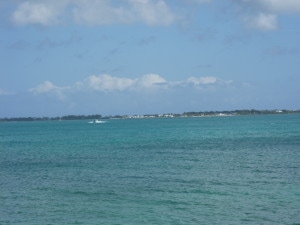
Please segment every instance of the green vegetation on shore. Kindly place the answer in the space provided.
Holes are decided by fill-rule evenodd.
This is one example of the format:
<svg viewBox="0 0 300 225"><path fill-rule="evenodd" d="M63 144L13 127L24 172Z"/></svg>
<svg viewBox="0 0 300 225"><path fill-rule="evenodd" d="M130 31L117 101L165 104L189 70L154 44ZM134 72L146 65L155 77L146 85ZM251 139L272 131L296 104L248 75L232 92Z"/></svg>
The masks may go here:
<svg viewBox="0 0 300 225"><path fill-rule="evenodd" d="M277 114L291 114L300 113L300 110L256 110L253 109L249 110L245 110L223 111L215 111L193 112L185 112L181 114L167 113L169 114L158 114L136 115L121 115L107 116L103 117L103 116L98 114L90 115L70 115L59 117L26 117L4 118L0 118L0 122L9 121L38 121L61 120L82 120L105 119L115 119L138 118L162 118L185 117L193 117L216 116L227 116L250 115L254 115Z"/></svg>

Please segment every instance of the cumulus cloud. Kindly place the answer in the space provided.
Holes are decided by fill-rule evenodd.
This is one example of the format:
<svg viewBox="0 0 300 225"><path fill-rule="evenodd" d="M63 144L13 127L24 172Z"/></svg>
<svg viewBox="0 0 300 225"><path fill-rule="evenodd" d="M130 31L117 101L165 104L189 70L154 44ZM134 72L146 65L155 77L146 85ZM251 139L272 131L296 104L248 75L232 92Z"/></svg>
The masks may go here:
<svg viewBox="0 0 300 225"><path fill-rule="evenodd" d="M75 84L67 87L61 87L54 85L51 81L46 81L40 84L33 88L29 89L29 92L38 95L48 95L56 97L61 100L65 100L68 94L78 92L78 93L87 91L108 93L115 92L125 92L142 93L146 91L155 91L172 89L181 88L188 88L195 87L196 89L201 88L202 90L208 87L218 87L226 85L226 86L230 85L232 81L225 81L216 77L211 76L201 77L196 77L192 76L183 81L168 81L160 75L151 73L135 78L117 77L106 74L96 75L92 75L81 81L76 82ZM1 88L0 93L1 95Z"/></svg>
<svg viewBox="0 0 300 225"><path fill-rule="evenodd" d="M12 17L13 22L19 25L34 24L48 25L56 23L59 21L59 17L63 12L63 11L66 1L55 1L54 5L52 1L36 2L30 1L26 1L18 5L17 9L13 12Z"/></svg>
<svg viewBox="0 0 300 225"><path fill-rule="evenodd" d="M157 74L148 74L146 75L145 75L140 78L136 79L136 84L140 87L144 87L151 88L155 87L155 88L159 87L160 88L165 87L167 85L167 81L164 78Z"/></svg>
<svg viewBox="0 0 300 225"><path fill-rule="evenodd" d="M63 18L66 20L69 17L77 23L91 25L104 25L118 23L125 24L137 22L142 22L148 25L168 25L175 21L176 16L169 7L164 0L125 0L117 4L112 0L72 0L50 1L51 0L39 1L28 0L18 5L12 16L13 22L19 25L35 24L46 25L50 25L62 22Z"/></svg>
<svg viewBox="0 0 300 225"><path fill-rule="evenodd" d="M274 30L278 28L278 20L282 14L283 15L290 13L300 13L300 1L298 0L241 0L231 0L238 8L243 18L247 25L253 28L269 31L270 30Z"/></svg>
<svg viewBox="0 0 300 225"><path fill-rule="evenodd" d="M65 91L69 89L69 87L59 87L55 85L51 82L50 81L46 81L42 83L33 88L29 89L29 93L30 92L37 95L43 94L47 94L56 96L57 97L61 100L63 100L66 98Z"/></svg>
<svg viewBox="0 0 300 225"><path fill-rule="evenodd" d="M188 78L186 82L188 83L186 84L192 84L196 86L202 85L215 84L217 82L217 78L215 77L192 77Z"/></svg>
<svg viewBox="0 0 300 225"><path fill-rule="evenodd" d="M116 91L137 90L145 88L149 89L150 88L163 88L162 84L166 84L166 80L160 76L156 74L148 74L138 78L133 79L129 78L125 78L115 77L107 74L98 75L98 76L94 75L90 76L83 81L77 83L76 85L78 89L87 89L91 90L107 92Z"/></svg>
<svg viewBox="0 0 300 225"><path fill-rule="evenodd" d="M233 3L232 6L238 11L246 25L252 28L268 31L278 29L278 21L280 17L286 14L296 13L300 13L300 0L228 0L227 3ZM213 0L186 0L186 2L200 3L200 4L204 3L213 2Z"/></svg>
<svg viewBox="0 0 300 225"><path fill-rule="evenodd" d="M129 0L129 1L132 5L132 11L136 18L139 18L146 23L150 25L155 25L160 24L167 25L173 22L175 18L175 16L171 11L168 6L164 1L160 0L155 2L156 1L144 0Z"/></svg>
<svg viewBox="0 0 300 225"><path fill-rule="evenodd" d="M204 91L207 90L215 90L227 88L232 87L233 83L233 81L231 80L224 80L217 77L211 76L199 77L195 77L193 76L186 79L186 80L180 83L180 86L186 88L193 88Z"/></svg>
<svg viewBox="0 0 300 225"><path fill-rule="evenodd" d="M97 76L93 75L88 77L85 81L86 87L89 88L93 90L104 91L123 91L129 88L133 85L134 81L134 80L127 78L121 78L115 77L105 74Z"/></svg>

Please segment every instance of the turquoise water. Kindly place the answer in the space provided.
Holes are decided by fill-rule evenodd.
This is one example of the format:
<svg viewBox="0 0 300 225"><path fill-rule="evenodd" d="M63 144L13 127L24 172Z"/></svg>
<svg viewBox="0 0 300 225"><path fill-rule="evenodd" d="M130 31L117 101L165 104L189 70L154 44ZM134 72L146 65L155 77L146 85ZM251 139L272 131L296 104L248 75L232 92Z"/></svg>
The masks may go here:
<svg viewBox="0 0 300 225"><path fill-rule="evenodd" d="M0 123L0 224L133 224L263 224L300 224L300 114L295 115L278 115L187 118L110 120L103 124L90 124L86 121L8 122Z"/></svg>

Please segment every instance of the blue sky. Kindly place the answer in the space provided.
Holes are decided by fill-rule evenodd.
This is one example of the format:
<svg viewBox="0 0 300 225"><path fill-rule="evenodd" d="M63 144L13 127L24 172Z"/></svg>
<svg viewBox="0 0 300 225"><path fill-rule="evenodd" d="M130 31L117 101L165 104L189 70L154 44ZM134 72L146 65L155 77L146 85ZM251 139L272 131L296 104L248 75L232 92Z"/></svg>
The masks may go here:
<svg viewBox="0 0 300 225"><path fill-rule="evenodd" d="M72 114L100 114L105 115L161 113L180 113L190 111L250 109L300 109L300 0L294 0L118 0L63 0L59 1L47 0L0 0L0 117L33 116L58 116Z"/></svg>

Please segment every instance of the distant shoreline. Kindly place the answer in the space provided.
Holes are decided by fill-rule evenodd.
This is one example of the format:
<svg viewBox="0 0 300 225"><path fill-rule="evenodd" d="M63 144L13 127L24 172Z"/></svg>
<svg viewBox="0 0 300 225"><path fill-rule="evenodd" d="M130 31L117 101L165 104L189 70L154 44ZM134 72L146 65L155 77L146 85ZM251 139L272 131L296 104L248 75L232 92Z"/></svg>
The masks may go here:
<svg viewBox="0 0 300 225"><path fill-rule="evenodd" d="M279 114L295 114L300 113L300 110L256 110L253 109L249 110L244 110L222 111L209 111L191 112L177 113L155 114L133 115L121 115L107 116L103 116L99 114L87 115L69 115L58 117L20 117L4 118L0 118L0 122L15 121L49 121L72 120L83 120L106 119L129 119L152 118L166 118L189 117L197 117L220 116L229 116L252 115L256 115Z"/></svg>

